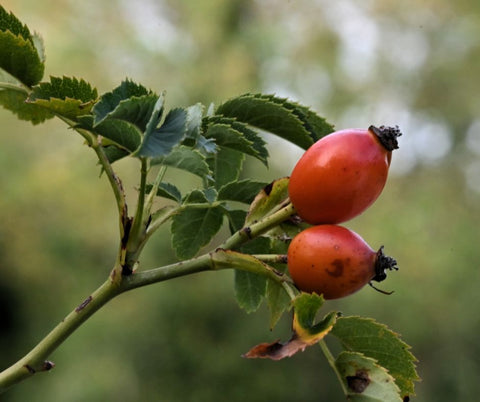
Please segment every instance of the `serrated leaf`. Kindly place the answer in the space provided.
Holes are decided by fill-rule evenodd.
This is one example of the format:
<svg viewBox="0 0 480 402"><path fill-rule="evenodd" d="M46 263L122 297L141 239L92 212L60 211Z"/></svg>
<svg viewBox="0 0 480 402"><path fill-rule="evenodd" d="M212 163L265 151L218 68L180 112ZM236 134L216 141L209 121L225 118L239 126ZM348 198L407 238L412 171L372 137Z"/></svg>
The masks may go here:
<svg viewBox="0 0 480 402"><path fill-rule="evenodd" d="M181 259L185 259L192 258L201 248L209 243L222 226L223 220L223 208L219 206L213 206L207 205L201 208L197 206L193 207L187 205L175 215L172 220L172 244L176 254Z"/></svg>
<svg viewBox="0 0 480 402"><path fill-rule="evenodd" d="M129 155L131 153L114 145L110 145L108 146L103 147L104 151L109 162L112 164L117 161Z"/></svg>
<svg viewBox="0 0 480 402"><path fill-rule="evenodd" d="M245 158L244 154L229 148L219 147L217 151L214 155L208 157L207 161L213 174L215 188L219 189L224 185L237 180L242 169Z"/></svg>
<svg viewBox="0 0 480 402"><path fill-rule="evenodd" d="M229 100L218 107L215 113L228 117L235 118L240 121L275 134L305 149L312 145L314 141L301 119L290 109L281 104L273 101L267 97L258 97L255 95L247 94Z"/></svg>
<svg viewBox="0 0 480 402"><path fill-rule="evenodd" d="M215 116L213 117L204 119L205 133L205 138L214 138L216 143L221 146L236 150L252 156L258 159L267 166L268 151L265 146L265 141L254 131L245 124L238 121L232 118L228 118L221 116Z"/></svg>
<svg viewBox="0 0 480 402"><path fill-rule="evenodd" d="M243 273L235 273L235 292L239 305L248 312L252 312L258 309L263 298L265 296L267 279L277 279L284 274L275 270L268 265L251 255L236 251L228 250L218 249L214 252L210 256L214 269L234 269Z"/></svg>
<svg viewBox="0 0 480 402"><path fill-rule="evenodd" d="M43 107L51 112L55 114L60 115L72 120L76 120L79 116L89 114L97 97L97 90L91 87L88 83L83 80L79 80L75 78L63 77L64 78L51 77L50 82L46 82L35 86L27 101L28 102Z"/></svg>
<svg viewBox="0 0 480 402"><path fill-rule="evenodd" d="M50 82L43 82L33 88L33 90L30 96L30 100L33 101L41 99L44 100L48 100L51 98L55 98L63 100L68 99L74 99L79 101L83 104L89 103L96 100L98 96L97 90L84 80L73 77L69 77L63 76L62 78L56 77L50 77Z"/></svg>
<svg viewBox="0 0 480 402"><path fill-rule="evenodd" d="M101 122L101 123L94 127L93 132L107 138L117 144L122 148L130 153L134 152L137 149L141 142L141 134L137 126L126 121L113 119L111 120L108 119Z"/></svg>
<svg viewBox="0 0 480 402"><path fill-rule="evenodd" d="M4 70L11 75L27 86L31 87L36 84L42 79L44 71L44 65L32 41L9 31L0 31L0 68Z"/></svg>
<svg viewBox="0 0 480 402"><path fill-rule="evenodd" d="M9 31L16 35L20 36L26 40L31 40L32 36L28 27L19 20L12 12L8 13L4 8L4 7L0 5L0 31Z"/></svg>
<svg viewBox="0 0 480 402"><path fill-rule="evenodd" d="M386 326L376 322L372 319L360 317L343 317L338 319L337 323L333 329L332 334L337 337L345 348L350 351L360 352L366 356L377 360L378 364L386 368L395 379L396 383L400 389L402 396L409 396L414 394L414 384L419 378L415 368L416 358L409 352L410 347L400 339L398 335L392 331Z"/></svg>
<svg viewBox="0 0 480 402"><path fill-rule="evenodd" d="M235 270L235 293L236 299L240 307L248 313L255 312L259 307L262 301L266 291L267 280L265 277L249 272L239 270Z"/></svg>
<svg viewBox="0 0 480 402"><path fill-rule="evenodd" d="M209 127L205 133L205 138L211 138L215 139L215 143L221 146L234 149L251 155L256 156L257 152L252 148L252 143L243 136L242 133L234 129L230 125L224 124L214 124Z"/></svg>
<svg viewBox="0 0 480 402"><path fill-rule="evenodd" d="M1 89L0 92L0 103L5 109L9 110L17 115L19 119L29 121L33 124L38 124L43 122L46 120L55 117L52 113L42 107L35 105L26 103L27 93L19 90Z"/></svg>
<svg viewBox="0 0 480 402"><path fill-rule="evenodd" d="M246 213L246 211L240 210L228 210L227 213L227 217L229 221L229 226L231 234L241 229L242 228L245 221Z"/></svg>
<svg viewBox="0 0 480 402"><path fill-rule="evenodd" d="M218 200L224 200L235 201L250 204L261 189L265 187L268 183L250 180L246 179L246 180L237 181L229 183L221 187L218 193Z"/></svg>
<svg viewBox="0 0 480 402"><path fill-rule="evenodd" d="M187 114L186 110L181 108L177 108L169 111L165 118L165 120L159 128L151 128L150 123L149 124L141 145L136 154L141 157L159 158L170 153L173 148L181 142L185 135Z"/></svg>
<svg viewBox="0 0 480 402"><path fill-rule="evenodd" d="M152 164L161 164L183 170L196 175L202 178L209 176L211 172L204 156L198 150L183 146L178 146L171 151L167 156L152 160Z"/></svg>
<svg viewBox="0 0 480 402"><path fill-rule="evenodd" d="M267 304L269 308L270 314L270 320L269 324L271 330L275 327L285 311L289 309L291 305L291 300L289 296L285 290L281 285L274 281L268 280L267 284L266 295ZM278 269L277 265L274 267Z"/></svg>
<svg viewBox="0 0 480 402"><path fill-rule="evenodd" d="M179 203L183 202L182 201L182 196L180 190L174 185L170 183L161 182L159 186L156 194L157 196L173 200ZM147 193L151 191L152 185L148 185L146 189Z"/></svg>
<svg viewBox="0 0 480 402"><path fill-rule="evenodd" d="M281 204L288 198L288 178L283 178L276 180L263 188L257 195L251 204L246 220L246 224L251 224L260 219L268 213L279 206Z"/></svg>
<svg viewBox="0 0 480 402"><path fill-rule="evenodd" d="M270 240L266 238L258 237L241 247L242 254L237 254L242 258L240 261L245 263L243 267L243 272L237 272L242 270L236 270L234 280L235 295L239 306L249 313L256 311L259 307L266 293L267 285L267 278L255 272L249 272L244 269L255 267L261 270L266 269L266 265L249 254L264 253Z"/></svg>
<svg viewBox="0 0 480 402"><path fill-rule="evenodd" d="M144 87L129 80L125 80L117 87L112 91L104 94L96 104L92 111L94 115L94 125L98 124L103 120L111 116L118 119L123 119L135 124L139 124L140 129L144 132L146 124L150 118L151 113L143 110L153 108L158 97ZM138 112L139 116L146 116L147 121L144 121L133 112ZM117 107L120 110L116 111Z"/></svg>
<svg viewBox="0 0 480 402"><path fill-rule="evenodd" d="M355 352L341 352L336 360L335 364L341 376L348 393L347 400L362 402L402 402L403 399L399 396L400 391L393 378L384 367L377 364L376 360Z"/></svg>
<svg viewBox="0 0 480 402"><path fill-rule="evenodd" d="M104 121L112 119L126 121L137 126L139 130L143 133L153 112L156 103L159 97L153 93L148 95L138 96L133 96L127 99L123 100L116 106L114 110L107 114L103 119L99 120L96 124L100 124Z"/></svg>
<svg viewBox="0 0 480 402"><path fill-rule="evenodd" d="M257 94L256 97L261 98L265 98L273 102L277 103L290 110L301 120L305 128L310 133L311 139L315 142L324 136L334 131L334 126L329 123L324 119L307 107L291 101L285 98L281 98L271 95L267 95Z"/></svg>

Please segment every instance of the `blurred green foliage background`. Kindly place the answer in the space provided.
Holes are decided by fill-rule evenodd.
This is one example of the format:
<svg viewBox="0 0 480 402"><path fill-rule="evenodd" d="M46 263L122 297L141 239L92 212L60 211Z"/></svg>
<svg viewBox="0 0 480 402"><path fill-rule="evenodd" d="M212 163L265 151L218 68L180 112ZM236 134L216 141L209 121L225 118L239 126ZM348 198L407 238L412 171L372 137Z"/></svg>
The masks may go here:
<svg viewBox="0 0 480 402"><path fill-rule="evenodd" d="M158 92L166 89L168 106L217 103L245 92L277 93L310 106L339 128L366 127L371 124L399 125L404 133L395 155L389 181L380 199L366 213L345 225L359 232L374 248L382 245L399 261L400 271L380 285L396 293L388 297L367 288L347 299L326 304L325 309L337 309L348 315L372 316L401 334L419 360L418 369L423 381L417 385L417 401L474 401L480 392L479 308L480 302L480 206L480 2L468 0L379 1L275 0L114 0L102 2L90 0L5 0L1 3L45 39L47 58L46 75L83 77L104 93L128 77ZM290 336L288 318L270 333L266 309L248 316L235 305L231 272L201 274L152 286L119 297L100 311L54 353L55 370L26 381L2 396L2 401L315 401L343 401L340 388L320 351L315 348L280 362L244 360L239 356L257 343ZM59 121L51 120L36 128L3 110L0 114L0 274L0 365L5 368L23 355L108 276L116 251L116 209L105 177L100 177L93 153ZM245 174L268 180L287 175L302 151L267 135L272 157L268 171L252 160ZM141 263L150 268L174 261L167 230L157 235ZM138 163L129 160L116 166L133 197Z"/></svg>

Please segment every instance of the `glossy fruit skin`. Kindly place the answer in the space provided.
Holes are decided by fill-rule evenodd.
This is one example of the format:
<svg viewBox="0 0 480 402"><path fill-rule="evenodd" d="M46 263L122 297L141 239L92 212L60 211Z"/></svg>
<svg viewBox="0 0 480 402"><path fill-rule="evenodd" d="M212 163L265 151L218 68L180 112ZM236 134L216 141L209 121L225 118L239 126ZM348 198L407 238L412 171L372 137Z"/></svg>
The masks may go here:
<svg viewBox="0 0 480 402"><path fill-rule="evenodd" d="M290 177L289 186L289 193L290 199L298 214L303 220L311 224L325 224L340 223L350 220L365 211L379 196L385 185L391 160L392 150L398 148L396 137L401 134L397 128L378 128L371 126L368 130L362 129L346 129L328 135L319 140L306 151L295 166ZM379 136L380 130L385 130L394 142L383 144Z"/></svg>
<svg viewBox="0 0 480 402"><path fill-rule="evenodd" d="M376 266L378 253L371 248L358 234L344 227L335 225L317 225L309 228L299 233L290 243L287 256L290 275L295 284L300 290L311 293L323 294L324 299L334 299L347 296L359 290L377 276Z"/></svg>

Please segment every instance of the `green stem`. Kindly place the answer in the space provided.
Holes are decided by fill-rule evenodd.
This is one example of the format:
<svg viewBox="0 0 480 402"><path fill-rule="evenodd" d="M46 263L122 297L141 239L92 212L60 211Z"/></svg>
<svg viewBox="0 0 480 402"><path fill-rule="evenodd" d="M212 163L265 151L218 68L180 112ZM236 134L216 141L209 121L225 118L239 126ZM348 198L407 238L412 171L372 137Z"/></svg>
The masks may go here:
<svg viewBox="0 0 480 402"><path fill-rule="evenodd" d="M146 209L145 200L147 177L149 169L149 163L146 158L141 158L141 169L140 186L138 190L138 196L135 215L133 220L132 227L128 235L128 240L125 259L125 267L131 270L136 263L143 248L146 232L147 220L150 215L150 211Z"/></svg>
<svg viewBox="0 0 480 402"><path fill-rule="evenodd" d="M349 393L344 382L344 380L337 367L335 363L335 359L331 352L330 351L324 339L323 339L318 342L318 343L329 364L335 373L340 383L343 392L347 397Z"/></svg>
<svg viewBox="0 0 480 402"><path fill-rule="evenodd" d="M61 115L57 115L57 117L71 127L81 135L96 154L100 164L108 179L116 200L119 217L120 234L120 238L123 239L125 235L125 228L128 217L128 213L125 195L122 183L121 181L114 171L111 164L106 155L104 149L101 144L99 137L87 130L77 127L75 122Z"/></svg>
<svg viewBox="0 0 480 402"><path fill-rule="evenodd" d="M278 211L232 235L217 251L184 261L158 268L126 276L122 275L119 280L115 275L123 269L120 265L122 261L121 254L108 280L80 304L25 356L16 363L0 373L0 394L16 383L32 376L38 372L47 371L54 367L53 363L46 360L50 354L60 346L78 327L110 300L124 292L140 287L178 277L203 271L228 268L251 270L248 265L248 258L244 261L245 256L225 255L228 249L236 248L250 239L263 233L287 219L295 213L293 206L289 204ZM135 217L137 222L143 222L144 201L147 166L145 161L142 165L142 184L140 189L139 206ZM266 275L284 286L291 297L295 298L293 292L283 277L265 267L255 267L255 272ZM120 188L116 182L111 184L116 189L117 201L120 205L124 200L123 193L117 192ZM110 178L114 177L109 163L105 163ZM236 264L224 264L231 257ZM103 155L98 147L101 159ZM141 225L136 230L140 233ZM138 254L138 249L133 251ZM262 256L267 259L272 257Z"/></svg>
<svg viewBox="0 0 480 402"><path fill-rule="evenodd" d="M99 309L118 294L119 290L109 279L79 305L68 315L41 341L26 355L15 364L0 373L0 393L6 391L9 387L42 371L47 371L54 367L53 363L46 360L52 352L58 348L80 325Z"/></svg>
<svg viewBox="0 0 480 402"><path fill-rule="evenodd" d="M271 264L275 263L284 264L287 262L287 256L284 254L256 254L252 256L263 262Z"/></svg>
<svg viewBox="0 0 480 402"><path fill-rule="evenodd" d="M151 190L145 202L145 210L150 212L153 204L153 201L157 193L159 187L165 175L167 168L166 166L161 166Z"/></svg>
<svg viewBox="0 0 480 402"><path fill-rule="evenodd" d="M95 152L98 158L100 164L108 179L116 200L120 223L120 236L122 240L125 233L125 223L128 217L128 212L125 195L122 183L121 181L114 171L111 164L106 155L102 146L96 140L91 146Z"/></svg>
<svg viewBox="0 0 480 402"><path fill-rule="evenodd" d="M204 271L212 269L211 258L209 254L204 254L204 255L188 260L182 261L169 265L140 272L136 272L135 274L125 277L121 285L122 291L128 291L137 288L164 281L170 279Z"/></svg>
<svg viewBox="0 0 480 402"><path fill-rule="evenodd" d="M272 214L267 216L253 224L244 227L235 233L221 245L218 247L226 249L234 249L254 238L264 233L288 219L296 213L295 209L291 203L288 204Z"/></svg>

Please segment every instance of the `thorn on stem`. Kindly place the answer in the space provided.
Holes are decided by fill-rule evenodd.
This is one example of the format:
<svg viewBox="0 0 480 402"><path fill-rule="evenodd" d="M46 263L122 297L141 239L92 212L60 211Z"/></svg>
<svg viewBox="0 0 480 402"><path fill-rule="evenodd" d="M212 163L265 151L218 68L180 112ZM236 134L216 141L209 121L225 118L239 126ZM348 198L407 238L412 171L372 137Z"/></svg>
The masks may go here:
<svg viewBox="0 0 480 402"><path fill-rule="evenodd" d="M44 361L42 368L43 371L49 371L55 367L55 363L51 361L45 360L47 361Z"/></svg>

